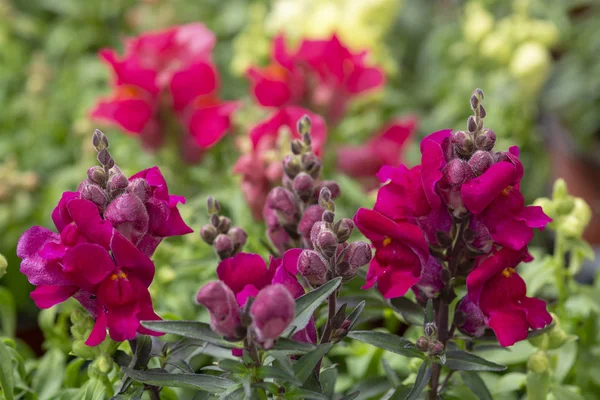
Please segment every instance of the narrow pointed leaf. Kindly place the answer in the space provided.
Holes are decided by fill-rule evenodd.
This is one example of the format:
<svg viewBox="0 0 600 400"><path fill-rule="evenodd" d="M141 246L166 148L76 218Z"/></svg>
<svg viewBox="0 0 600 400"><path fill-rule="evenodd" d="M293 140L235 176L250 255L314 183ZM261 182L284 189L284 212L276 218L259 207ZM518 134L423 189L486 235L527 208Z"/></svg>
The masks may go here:
<svg viewBox="0 0 600 400"><path fill-rule="evenodd" d="M422 326L424 319L424 311L422 307L410 300L404 297L399 297L388 300L391 307L403 317L406 322L412 325Z"/></svg>
<svg viewBox="0 0 600 400"><path fill-rule="evenodd" d="M460 374L464 382L475 395L481 400L493 400L493 398L487 387L485 383L478 373L471 371L461 371Z"/></svg>
<svg viewBox="0 0 600 400"><path fill-rule="evenodd" d="M485 371L503 371L508 367L500 365L484 359L471 353L459 350L446 351L446 361L445 366L453 370Z"/></svg>
<svg viewBox="0 0 600 400"><path fill-rule="evenodd" d="M302 382L294 376L289 374L288 372L281 368L277 368L270 366L263 366L257 370L257 374L259 378L271 378L277 380L286 382L291 383L297 386L301 386Z"/></svg>
<svg viewBox="0 0 600 400"><path fill-rule="evenodd" d="M227 359L223 359L218 362L218 367L225 371L240 374L246 373L247 369L245 365L238 361Z"/></svg>
<svg viewBox="0 0 600 400"><path fill-rule="evenodd" d="M285 397L286 398L290 399L305 400L329 400L325 395L315 392L304 389L298 389L293 391L290 395Z"/></svg>
<svg viewBox="0 0 600 400"><path fill-rule="evenodd" d="M356 323L360 315L364 309L366 304L366 300L365 302L364 300L360 302L348 316L347 319L350 323L348 330L352 330L352 329Z"/></svg>
<svg viewBox="0 0 600 400"><path fill-rule="evenodd" d="M348 334L350 338L364 342L385 350L408 357L424 358L423 354L415 348L413 343L399 336L384 332L370 331L353 331Z"/></svg>
<svg viewBox="0 0 600 400"><path fill-rule="evenodd" d="M12 361L12 359L5 343L0 339L0 387L4 396L5 400L13 400L14 380Z"/></svg>
<svg viewBox="0 0 600 400"><path fill-rule="evenodd" d="M293 366L296 377L303 383L306 381L319 361L321 360L324 355L328 353L331 349L333 345L332 343L320 344L316 349L311 352L306 354L299 359Z"/></svg>
<svg viewBox="0 0 600 400"><path fill-rule="evenodd" d="M429 299L426 306L425 313L424 324L430 323L434 322L434 314L433 303L432 299Z"/></svg>
<svg viewBox="0 0 600 400"><path fill-rule="evenodd" d="M298 342L288 338L280 337L277 341L271 350L277 351L284 352L289 355L295 355L304 354L313 350L317 347L313 344L302 342Z"/></svg>
<svg viewBox="0 0 600 400"><path fill-rule="evenodd" d="M162 386L189 388L197 389L216 394L223 393L237 383L229 379L218 376L203 374L171 374L161 371L139 371L128 368L122 368L123 372L133 379L140 382L156 386L164 387Z"/></svg>
<svg viewBox="0 0 600 400"><path fill-rule="evenodd" d="M317 289L307 293L296 300L295 309L295 317L290 325L296 328L292 331L286 333L291 334L296 331L304 329L308 324L314 312L341 284L341 276L326 283Z"/></svg>
<svg viewBox="0 0 600 400"><path fill-rule="evenodd" d="M406 397L406 400L417 400L427 385L431 377L432 373L432 365L430 360L425 360L421 365L418 371L414 384L412 388Z"/></svg>
<svg viewBox="0 0 600 400"><path fill-rule="evenodd" d="M147 328L157 332L173 334L188 338L201 340L225 348L242 348L241 344L238 342L231 342L227 341L212 331L209 325L205 323L194 321L182 321L162 320L160 321L142 321L141 324Z"/></svg>

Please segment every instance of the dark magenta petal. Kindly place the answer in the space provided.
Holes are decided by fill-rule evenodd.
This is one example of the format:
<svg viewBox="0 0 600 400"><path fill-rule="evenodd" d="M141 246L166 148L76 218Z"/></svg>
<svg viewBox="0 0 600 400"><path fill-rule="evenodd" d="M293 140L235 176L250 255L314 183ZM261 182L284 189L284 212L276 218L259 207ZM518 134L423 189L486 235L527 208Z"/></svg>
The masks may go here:
<svg viewBox="0 0 600 400"><path fill-rule="evenodd" d="M499 251L484 259L480 259L478 262L478 266L468 275L466 283L470 295L475 295L475 299L479 297L479 293L485 284L496 275L500 273L506 268L511 267L513 268L517 266L525 256L527 252L526 247L517 251L508 248L504 248Z"/></svg>
<svg viewBox="0 0 600 400"><path fill-rule="evenodd" d="M66 300L78 291L78 287L70 285L58 286L53 286L41 285L36 287L34 291L30 295L38 308L45 309L49 308Z"/></svg>
<svg viewBox="0 0 600 400"><path fill-rule="evenodd" d="M437 184L443 175L441 171L446 163L441 144L438 140L444 139L450 136L450 130L445 130L434 133L425 138L421 142L422 161L421 170L421 176L425 194L432 208L439 208L441 205L441 200L436 190Z"/></svg>
<svg viewBox="0 0 600 400"><path fill-rule="evenodd" d="M377 277L377 286L382 295L387 299L404 296L413 285L417 284L420 278L420 274L415 274L414 268L409 268L403 269L388 267L382 274Z"/></svg>
<svg viewBox="0 0 600 400"><path fill-rule="evenodd" d="M139 311L139 306L137 303L133 303L122 306L109 309L107 315L107 323L111 339L118 342L128 340L135 338L137 330L140 325L137 314Z"/></svg>
<svg viewBox="0 0 600 400"><path fill-rule="evenodd" d="M188 123L188 128L196 144L202 149L206 149L210 148L219 142L223 138L230 128L231 124L231 115L239 105L234 102L227 102L214 106L203 108L198 108L193 111Z"/></svg>
<svg viewBox="0 0 600 400"><path fill-rule="evenodd" d="M525 222L528 227L542 229L549 223L552 222L552 219L546 215L543 211L542 207L538 206L527 206L522 209L522 211L518 213L517 218Z"/></svg>
<svg viewBox="0 0 600 400"><path fill-rule="evenodd" d="M491 313L488 323L490 327L494 332L501 346L506 347L511 346L517 342L527 338L529 326L524 312L520 310L509 310L511 309L495 311L492 315Z"/></svg>
<svg viewBox="0 0 600 400"><path fill-rule="evenodd" d="M286 271L295 276L298 272L298 259L303 249L295 248L289 250L284 253L283 258L283 266Z"/></svg>
<svg viewBox="0 0 600 400"><path fill-rule="evenodd" d="M68 211L67 206L68 202L73 199L79 198L80 194L77 192L64 192L57 206L52 213L52 218L55 225L58 231L60 232L69 224L73 221Z"/></svg>
<svg viewBox="0 0 600 400"><path fill-rule="evenodd" d="M118 267L133 275L142 282L145 287L148 287L152 281L155 272L155 268L153 262L130 242L127 239L117 232L115 234L111 243L111 248L113 255Z"/></svg>
<svg viewBox="0 0 600 400"><path fill-rule="evenodd" d="M259 291L254 285L250 284L247 284L240 292L236 294L236 298L237 302L241 307L245 305L248 299L248 298L253 297L255 298Z"/></svg>
<svg viewBox="0 0 600 400"><path fill-rule="evenodd" d="M170 88L174 107L176 111L181 111L198 97L208 95L214 92L218 86L218 77L214 66L207 62L200 62L188 66L184 69L180 70L173 74L170 84Z"/></svg>
<svg viewBox="0 0 600 400"><path fill-rule="evenodd" d="M479 214L499 196L506 190L511 191L510 186L517 184L517 172L514 166L508 162L500 162L493 165L489 168L480 176L462 185L461 190L461 197L467 209L475 214Z"/></svg>
<svg viewBox="0 0 600 400"><path fill-rule="evenodd" d="M20 267L20 271L27 276L28 281L35 285L70 285L74 282L65 274L59 262L43 258L40 254L41 250L46 246L52 244L60 247L60 236L44 227L34 226L25 232L19 240L17 247L17 256L22 259Z"/></svg>
<svg viewBox="0 0 600 400"><path fill-rule="evenodd" d="M85 343L88 346L96 346L102 343L106 337L107 321L107 317L103 306L99 306L99 311L94 326L90 335Z"/></svg>
<svg viewBox="0 0 600 400"><path fill-rule="evenodd" d="M252 284L259 290L270 283L272 276L269 272L266 264L262 257L257 254L247 253L239 253L233 257L222 260L217 268L217 274L220 280L224 282L234 293L238 293L242 291L246 285Z"/></svg>
<svg viewBox="0 0 600 400"><path fill-rule="evenodd" d="M90 201L81 199L74 199L69 202L67 207L71 216L79 229L89 240L102 246L108 250L114 231L114 229L110 223L110 222L103 220L96 205Z"/></svg>
<svg viewBox="0 0 600 400"><path fill-rule="evenodd" d="M116 98L103 100L99 102L91 113L92 118L103 120L117 125L129 132L137 134L141 134L152 119L154 114L154 104L143 98L136 98L120 99Z"/></svg>
<svg viewBox="0 0 600 400"><path fill-rule="evenodd" d="M91 291L109 275L116 267L115 263L106 249L99 245L90 243L82 243L69 250L63 259L64 270L69 273L73 280L84 290Z"/></svg>
<svg viewBox="0 0 600 400"><path fill-rule="evenodd" d="M545 301L535 298L526 297L521 300L520 307L525 312L528 322L532 329L540 329L544 327L552 322L552 317L547 310Z"/></svg>
<svg viewBox="0 0 600 400"><path fill-rule="evenodd" d="M297 279L295 275L290 273L285 267L285 265L283 265L276 269L276 270L271 283L276 283L284 285L292 295L295 299L305 294L304 288L300 284Z"/></svg>

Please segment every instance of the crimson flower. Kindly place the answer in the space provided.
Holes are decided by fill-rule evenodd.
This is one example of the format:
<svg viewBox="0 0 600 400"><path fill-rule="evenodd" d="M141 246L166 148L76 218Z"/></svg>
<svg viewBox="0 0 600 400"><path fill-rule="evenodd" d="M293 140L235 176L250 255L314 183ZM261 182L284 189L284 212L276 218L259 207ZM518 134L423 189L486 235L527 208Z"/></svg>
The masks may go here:
<svg viewBox="0 0 600 400"><path fill-rule="evenodd" d="M180 146L187 161L197 161L202 152L216 144L225 134L230 126L230 116L236 107L235 103L221 101L218 96L219 81L216 69L212 62L212 52L215 42L214 34L201 24L187 24L163 31L148 33L126 41L125 54L121 59L112 49L101 50L100 57L112 68L115 77L113 93L109 97L99 101L91 113L93 118L104 120L120 127L128 133L139 136L145 146L154 150L163 144L165 134L170 128L164 118L165 114L171 115L185 133Z"/></svg>
<svg viewBox="0 0 600 400"><path fill-rule="evenodd" d="M526 339L529 329L540 329L551 323L552 318L546 309L546 303L541 299L526 297L526 284L514 269L523 260L529 257L526 248L516 251L508 248L504 248L484 259L467 277L468 298L478 305L486 318L487 324L494 332L502 346L510 346L518 341Z"/></svg>

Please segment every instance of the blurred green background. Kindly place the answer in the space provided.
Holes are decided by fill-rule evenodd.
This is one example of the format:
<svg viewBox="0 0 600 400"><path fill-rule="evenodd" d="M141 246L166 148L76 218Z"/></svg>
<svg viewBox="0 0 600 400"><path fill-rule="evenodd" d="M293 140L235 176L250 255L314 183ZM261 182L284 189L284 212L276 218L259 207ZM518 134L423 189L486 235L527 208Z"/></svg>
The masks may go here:
<svg viewBox="0 0 600 400"><path fill-rule="evenodd" d="M105 47L121 48L124 37L188 22L202 22L215 32L218 39L214 56L221 75L221 92L223 99L243 99L246 106L238 113L233 134L212 150L199 165L182 170L176 155L165 151L152 155L141 152L138 141L113 129L106 130L114 157L127 175L155 164L160 166L170 183L172 192L187 195L189 202L182 210L196 232L205 221L204 200L209 194L221 199L235 223L247 229L255 238L247 249L262 252L258 239L264 237L261 225L254 223L238 189L239 178L229 173L237 157L233 136L244 136L261 113L252 108L243 71L250 65L267 62L272 38L282 29L290 40L327 37L335 32L354 50L369 49L372 63L382 65L388 75L385 90L353 102L344 121L330 134L329 149L341 143L362 143L391 117L412 114L419 116L418 135L405 153L408 163L418 163L418 138L438 129L464 129L470 110L467 102L473 89L480 86L486 94L487 125L499 136L497 148L501 151L514 144L520 146L527 173L522 186L528 201L546 194L554 177L564 176L572 193L585 198L592 207L595 219L585 237L593 243L599 243L600 176L600 8L596 2L568 0L466 1L379 0L283 0L279 1L221 0L0 0L0 252L8 258L9 274L0 282L14 293L19 310L21 328L35 325L35 310L29 296L30 287L18 270L19 261L14 253L20 233L35 224L51 227L50 213L64 190L74 190L95 158L89 140L95 126L86 115L99 96L109 93L110 73L97 57L98 50ZM162 315L175 311L180 318L193 318L198 312L190 298L201 283L214 274L216 259L196 234L185 238L166 240L155 258L159 272L154 288ZM325 178L338 177L346 194L340 206L341 214L349 215L359 206L366 205L359 184L328 169Z"/></svg>

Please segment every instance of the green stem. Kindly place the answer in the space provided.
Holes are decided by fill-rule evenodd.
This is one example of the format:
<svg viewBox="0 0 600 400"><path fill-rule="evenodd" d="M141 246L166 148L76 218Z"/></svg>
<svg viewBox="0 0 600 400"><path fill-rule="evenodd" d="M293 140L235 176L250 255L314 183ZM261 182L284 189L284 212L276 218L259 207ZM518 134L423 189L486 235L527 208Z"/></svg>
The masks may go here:
<svg viewBox="0 0 600 400"><path fill-rule="evenodd" d="M328 317L327 321L326 326L323 332L320 343L322 344L327 343L330 341L333 328L332 327L333 319L336 313L337 303L337 297L338 291L336 290L329 296L328 301ZM315 367L314 371L317 376L319 376L322 362L322 357Z"/></svg>
<svg viewBox="0 0 600 400"><path fill-rule="evenodd" d="M568 296L568 292L566 284L565 252L564 236L558 231L556 235L554 257L553 255L554 272L557 289L558 291L557 308L561 310Z"/></svg>

